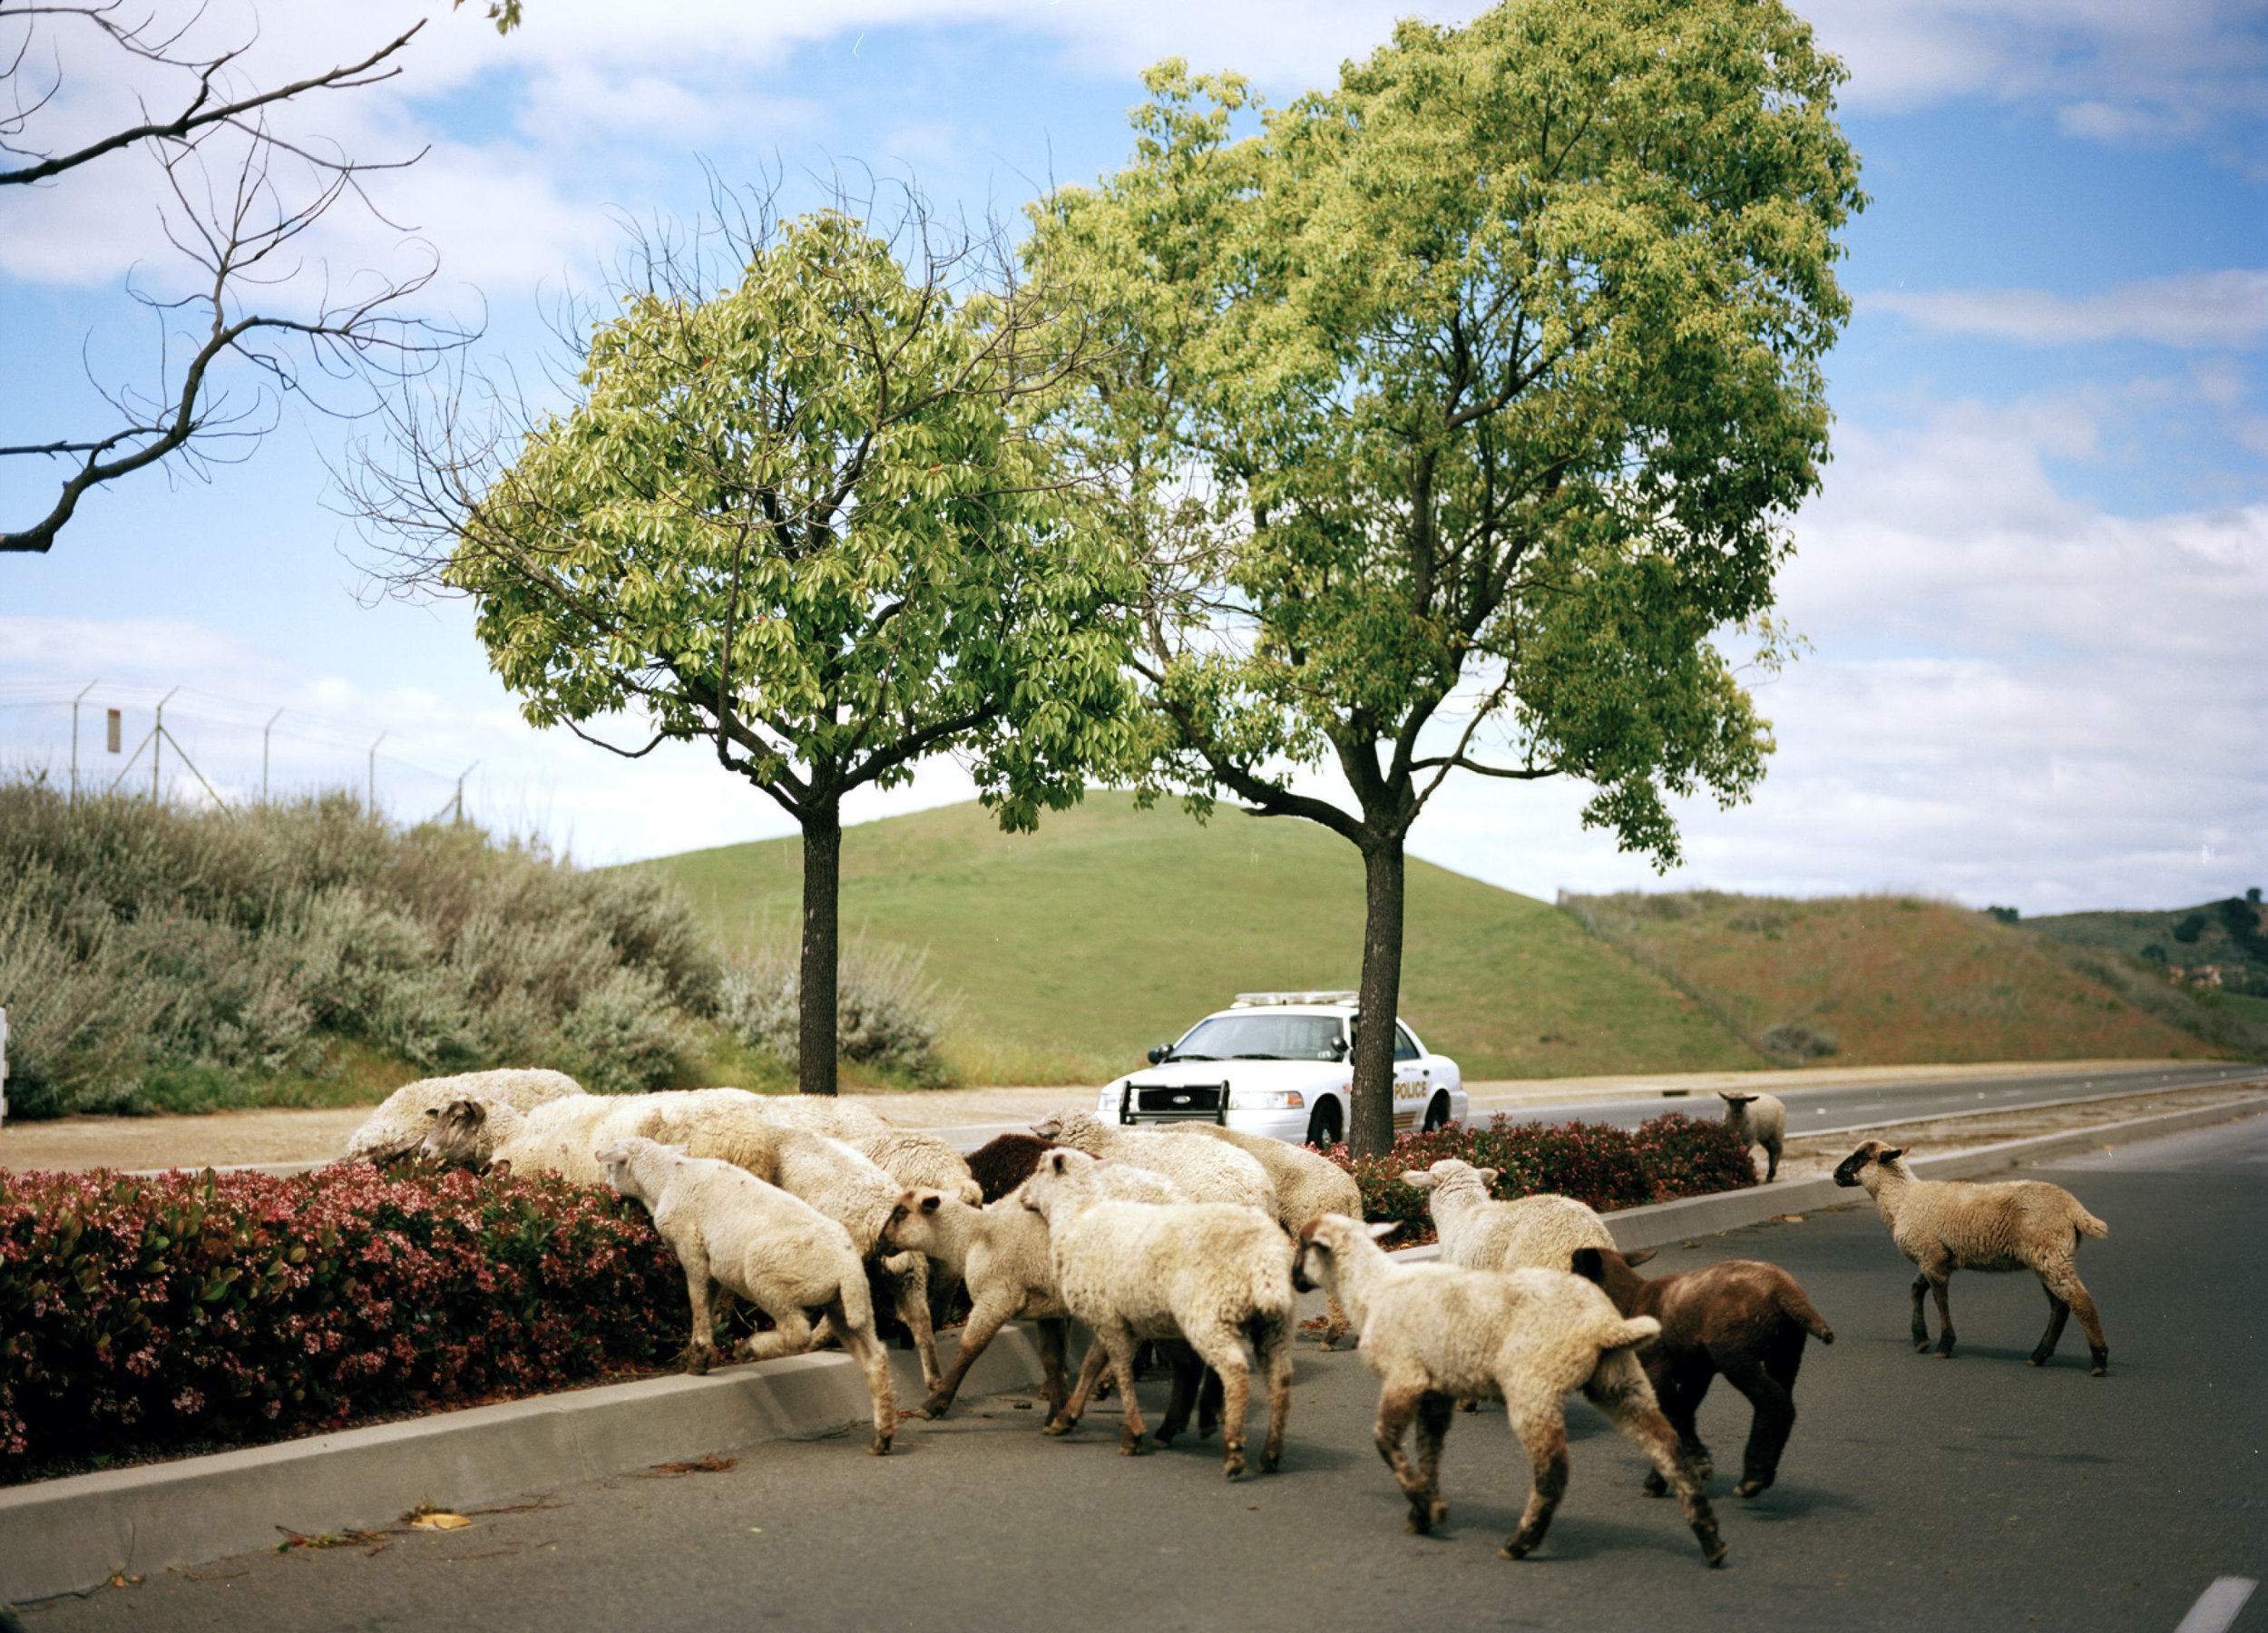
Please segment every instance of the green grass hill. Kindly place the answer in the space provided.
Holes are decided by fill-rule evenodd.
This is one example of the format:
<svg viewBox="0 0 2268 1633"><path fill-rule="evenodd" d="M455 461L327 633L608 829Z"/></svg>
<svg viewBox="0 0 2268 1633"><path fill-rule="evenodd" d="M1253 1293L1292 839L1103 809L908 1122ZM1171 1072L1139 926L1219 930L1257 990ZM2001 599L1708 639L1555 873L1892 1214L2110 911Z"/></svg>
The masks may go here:
<svg viewBox="0 0 2268 1633"><path fill-rule="evenodd" d="M1790 900L1698 892L1567 897L1567 905L1604 938L1677 983L1744 1035L1781 1054L1843 1065L2060 1059L2202 1057L2255 1052L2260 1041L2138 963L2099 952L2086 955L1956 905L1908 895Z"/></svg>
<svg viewBox="0 0 2268 1633"><path fill-rule="evenodd" d="M1092 793L1080 807L1047 816L1035 835L1004 836L973 802L848 827L842 841L842 934L929 949L928 974L966 999L954 1054L964 1081L1102 1081L1242 990L1354 986L1364 919L1363 869L1351 846L1308 823L1255 819L1226 808L1202 826L1172 807L1140 812L1126 794ZM1454 1056L1471 1080L1763 1067L1766 1060L1659 977L1637 966L1549 905L1413 859L1409 866L1403 1012L1431 1046ZM791 936L800 919L800 840L791 837L689 853L652 864L676 878L728 949Z"/></svg>

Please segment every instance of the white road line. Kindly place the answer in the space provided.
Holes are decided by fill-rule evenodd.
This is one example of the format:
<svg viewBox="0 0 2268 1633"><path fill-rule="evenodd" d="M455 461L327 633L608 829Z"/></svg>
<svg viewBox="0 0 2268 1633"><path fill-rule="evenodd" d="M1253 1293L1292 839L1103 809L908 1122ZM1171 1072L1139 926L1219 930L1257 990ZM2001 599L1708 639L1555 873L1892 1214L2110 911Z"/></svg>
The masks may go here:
<svg viewBox="0 0 2268 1633"><path fill-rule="evenodd" d="M2255 1579L2238 1577L2221 1577L2214 1579L2200 1596L2175 1628L2174 1633L2225 1633L2258 1585Z"/></svg>

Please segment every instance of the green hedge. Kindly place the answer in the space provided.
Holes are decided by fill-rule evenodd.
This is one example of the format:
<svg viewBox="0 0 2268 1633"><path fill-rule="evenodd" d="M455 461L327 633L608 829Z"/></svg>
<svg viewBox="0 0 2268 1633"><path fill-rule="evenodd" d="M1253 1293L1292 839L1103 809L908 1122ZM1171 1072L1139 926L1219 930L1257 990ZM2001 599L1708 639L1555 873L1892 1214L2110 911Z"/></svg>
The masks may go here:
<svg viewBox="0 0 2268 1633"><path fill-rule="evenodd" d="M321 1431L357 1416L551 1388L653 1364L683 1343L685 1298L682 1271L637 1205L550 1178L490 1178L461 1170L386 1173L367 1164L342 1164L289 1179L254 1174L0 1174L0 1481L35 1477L40 1464L120 1448L150 1453L192 1442L262 1441Z"/></svg>
<svg viewBox="0 0 2268 1633"><path fill-rule="evenodd" d="M1697 1120L1674 1112L1651 1120L1634 1132L1602 1124L1514 1122L1500 1112L1484 1129L1453 1123L1435 1133L1403 1133L1384 1158L1355 1158L1342 1144L1325 1152L1358 1180L1367 1219L1402 1221L1406 1229L1387 1245L1404 1246L1432 1237L1427 1193L1405 1184L1401 1175L1450 1157L1500 1170L1491 1193L1500 1200L1548 1192L1573 1197L1600 1212L1754 1186L1756 1182L1747 1150L1722 1120Z"/></svg>

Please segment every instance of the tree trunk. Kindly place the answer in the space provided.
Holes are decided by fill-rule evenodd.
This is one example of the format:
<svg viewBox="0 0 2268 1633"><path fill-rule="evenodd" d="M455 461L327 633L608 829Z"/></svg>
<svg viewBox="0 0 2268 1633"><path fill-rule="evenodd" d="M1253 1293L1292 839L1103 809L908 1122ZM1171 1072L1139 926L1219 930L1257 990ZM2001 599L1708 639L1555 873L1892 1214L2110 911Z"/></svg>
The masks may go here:
<svg viewBox="0 0 2268 1633"><path fill-rule="evenodd" d="M1405 865L1403 840L1397 836L1364 849L1366 915L1359 999L1361 1021L1354 1053L1348 1145L1356 1156L1384 1156L1392 1148L1394 1031L1403 953Z"/></svg>
<svg viewBox="0 0 2268 1633"><path fill-rule="evenodd" d="M838 1039L839 859L841 835L838 806L830 800L821 810L807 806L802 814L803 848L803 921L800 954L798 1033L798 1093L833 1096L837 1089Z"/></svg>

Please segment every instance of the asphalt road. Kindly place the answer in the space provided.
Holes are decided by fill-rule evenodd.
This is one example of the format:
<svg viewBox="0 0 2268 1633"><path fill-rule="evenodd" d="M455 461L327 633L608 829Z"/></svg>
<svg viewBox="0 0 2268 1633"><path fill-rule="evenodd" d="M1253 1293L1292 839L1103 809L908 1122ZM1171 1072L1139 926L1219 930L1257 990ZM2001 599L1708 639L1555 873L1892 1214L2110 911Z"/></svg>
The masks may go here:
<svg viewBox="0 0 2268 1633"><path fill-rule="evenodd" d="M2023 1364L2046 1313L2033 1279L1960 1275L1951 1287L1961 1346L1951 1362L1914 1354L1906 1337L1908 1271L1870 1207L1717 1237L1662 1256L1672 1270L1722 1257L1768 1257L1795 1273L1839 1335L1810 1349L1797 1394L1802 1414L1775 1489L1744 1503L1713 1482L1731 1552L1726 1569L1706 1571L1673 1505L1640 1495L1641 1459L1583 1405L1569 1408L1574 1480L1547 1542L1530 1561L1498 1558L1528 1483L1499 1408L1457 1420L1444 1457L1445 1535L1405 1535L1400 1498L1368 1443L1375 1386L1355 1354L1301 1348L1290 1449L1280 1474L1224 1482L1214 1446L1191 1440L1134 1461L1115 1454L1116 1413L1100 1410L1075 1437L1048 1442L1013 1398L970 1402L948 1423L906 1424L892 1458L866 1457L857 1435L750 1448L728 1472L622 1477L566 1489L459 1531L386 1535L381 1546L249 1556L25 1610L30 1633L122 1628L333 1629L800 1628L1395 1629L1411 1628L2059 1629L2174 1629L2216 1578L2268 1579L2268 1369L2261 1342L2268 1269L2268 1117L2039 1170L2070 1186L2113 1229L2079 1259L2108 1329L2111 1375L2090 1378L2076 1324L2049 1367ZM1720 1383L1702 1415L1721 1469L1737 1466L1745 1405ZM2268 1633L2268 1592L2231 1623L2240 1633Z"/></svg>
<svg viewBox="0 0 2268 1633"><path fill-rule="evenodd" d="M1785 1088L1762 1081L1787 1105L1790 1137L1827 1134L1960 1112L1999 1110L2095 1096L2127 1095L2189 1088L2260 1077L2259 1066L2213 1063L2169 1068L2158 1066L1978 1079L1931 1079L1902 1082ZM1699 1092L1689 1098L1665 1100L1658 1093L1631 1100L1521 1106L1506 1113L1515 1120L1555 1122L1575 1119L1631 1129L1666 1110L1686 1110L1694 1116L1718 1116L1723 1107L1713 1092ZM1476 1108L1477 1122L1486 1112Z"/></svg>

